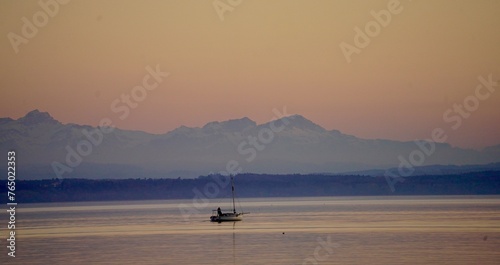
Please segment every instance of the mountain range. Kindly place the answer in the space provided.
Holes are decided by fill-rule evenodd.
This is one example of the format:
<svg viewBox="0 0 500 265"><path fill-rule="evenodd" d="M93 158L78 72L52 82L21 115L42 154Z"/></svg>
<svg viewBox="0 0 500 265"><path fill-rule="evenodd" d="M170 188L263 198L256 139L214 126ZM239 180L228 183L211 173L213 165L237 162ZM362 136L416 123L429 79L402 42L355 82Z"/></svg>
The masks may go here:
<svg viewBox="0 0 500 265"><path fill-rule="evenodd" d="M20 119L0 118L0 149L5 155L8 150L15 150L16 156L18 178L32 179L51 178L141 178L176 177L189 178L224 171L231 168L240 172L279 174L308 173L327 173L359 172L370 175L383 174L384 169L395 168L402 164L435 169L436 165L452 167L471 165L482 165L500 162L500 144L479 150L458 148L445 143L420 142L421 147L413 141L399 141L379 139L363 139L334 130L327 130L300 115L283 117L269 123L259 124L247 118L208 123L202 127L180 127L164 134L152 134L140 131L123 130L115 128L110 132L104 132L106 128L74 124L63 124L52 117L49 113L33 110ZM5 170L7 165L6 160L0 167Z"/></svg>

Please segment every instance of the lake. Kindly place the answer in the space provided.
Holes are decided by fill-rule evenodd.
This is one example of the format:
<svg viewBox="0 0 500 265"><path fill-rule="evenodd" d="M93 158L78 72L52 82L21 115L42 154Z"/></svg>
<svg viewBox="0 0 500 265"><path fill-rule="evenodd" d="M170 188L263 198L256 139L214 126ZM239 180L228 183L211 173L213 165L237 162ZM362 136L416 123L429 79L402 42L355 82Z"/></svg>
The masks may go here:
<svg viewBox="0 0 500 265"><path fill-rule="evenodd" d="M239 200L244 212L249 212L240 223L208 223L211 211L219 206L224 209L230 209L229 201L224 199L212 199L208 205L195 204L190 200L143 201L25 204L18 205L16 217L16 258L8 257L6 245L8 217L5 210L1 214L1 228L0 233L3 243L0 255L0 264L288 264L467 264L500 265L500 197L496 196L406 196L402 197L320 197L298 198L244 198Z"/></svg>

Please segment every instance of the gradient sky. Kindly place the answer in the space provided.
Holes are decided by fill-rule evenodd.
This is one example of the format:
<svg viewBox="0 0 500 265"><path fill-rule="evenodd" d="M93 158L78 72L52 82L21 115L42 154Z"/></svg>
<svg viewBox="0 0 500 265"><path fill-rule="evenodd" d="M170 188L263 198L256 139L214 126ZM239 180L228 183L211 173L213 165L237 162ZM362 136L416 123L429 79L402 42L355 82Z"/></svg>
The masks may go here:
<svg viewBox="0 0 500 265"><path fill-rule="evenodd" d="M273 118L272 109L287 107L289 114L300 114L324 127L360 137L405 140L429 138L434 127L442 127L448 135L448 142L454 146L478 148L500 144L500 90L493 93L455 130L443 118L443 114L456 103L461 105L467 96L473 96L480 76L492 75L494 80L500 80L500 1L440 0L400 1L402 12L392 15L390 23L380 31L360 53L351 55L352 61L348 64L339 46L343 41L354 46L355 26L364 29L366 23L375 20L369 12L387 9L388 1L343 1L244 0L230 12L224 13L224 22L220 19L211 1L125 1L75 0L60 6L57 14L15 53L8 36L9 32L22 36L23 16L33 21L33 16L42 9L37 1L2 0L0 4L1 25L0 58L0 116L18 118L35 109L48 112L60 122L96 125L103 118L108 117L120 128L163 133L180 126L202 126L209 121L248 117L262 124ZM144 67L157 65L171 75L154 90L123 121L110 108L111 102L141 83L147 73Z"/></svg>

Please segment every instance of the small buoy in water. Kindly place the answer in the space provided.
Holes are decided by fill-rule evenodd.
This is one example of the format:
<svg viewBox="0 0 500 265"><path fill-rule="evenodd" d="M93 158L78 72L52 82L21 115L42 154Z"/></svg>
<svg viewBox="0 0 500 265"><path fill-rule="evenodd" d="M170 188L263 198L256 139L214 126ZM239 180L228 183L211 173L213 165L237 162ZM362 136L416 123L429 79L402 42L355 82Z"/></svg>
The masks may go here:
<svg viewBox="0 0 500 265"><path fill-rule="evenodd" d="M285 232L281 233L284 234L285 234Z"/></svg>

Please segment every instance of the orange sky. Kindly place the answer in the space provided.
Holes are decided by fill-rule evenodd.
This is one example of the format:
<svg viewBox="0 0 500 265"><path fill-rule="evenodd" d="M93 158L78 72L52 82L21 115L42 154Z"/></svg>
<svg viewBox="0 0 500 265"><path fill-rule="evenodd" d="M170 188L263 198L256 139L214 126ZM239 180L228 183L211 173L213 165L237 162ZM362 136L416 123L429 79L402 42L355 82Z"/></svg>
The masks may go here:
<svg viewBox="0 0 500 265"><path fill-rule="evenodd" d="M27 43L17 44L17 54L8 36L10 32L22 37L23 17L31 21L43 10L37 1L0 1L0 35L4 36L0 42L0 116L18 118L35 108L48 112L61 122L97 125L100 119L108 117L120 128L163 133L182 125L201 126L210 121L248 117L260 123L266 122L274 116L272 109L287 107L289 114L298 113L328 129L334 129L363 138L380 138L402 140L429 138L433 128L440 127L446 131L449 143L456 146L479 148L500 143L500 92L491 93L455 131L450 128L453 123L443 121L443 113L455 104L463 104L465 98L473 95L480 76L492 75L494 80L500 80L500 15L500 1L410 0L400 1L400 13L391 15L391 19L359 54L352 54L349 64L339 46L343 42L354 45L355 27L364 29L366 24L375 20L370 11L386 10L390 1L305 1L282 0L270 1L246 0L223 15L224 21L220 20L211 0L203 1L87 1L75 0L59 6L55 12ZM142 83L148 64L154 68L157 64L170 75L122 120L110 108L113 101Z"/></svg>

